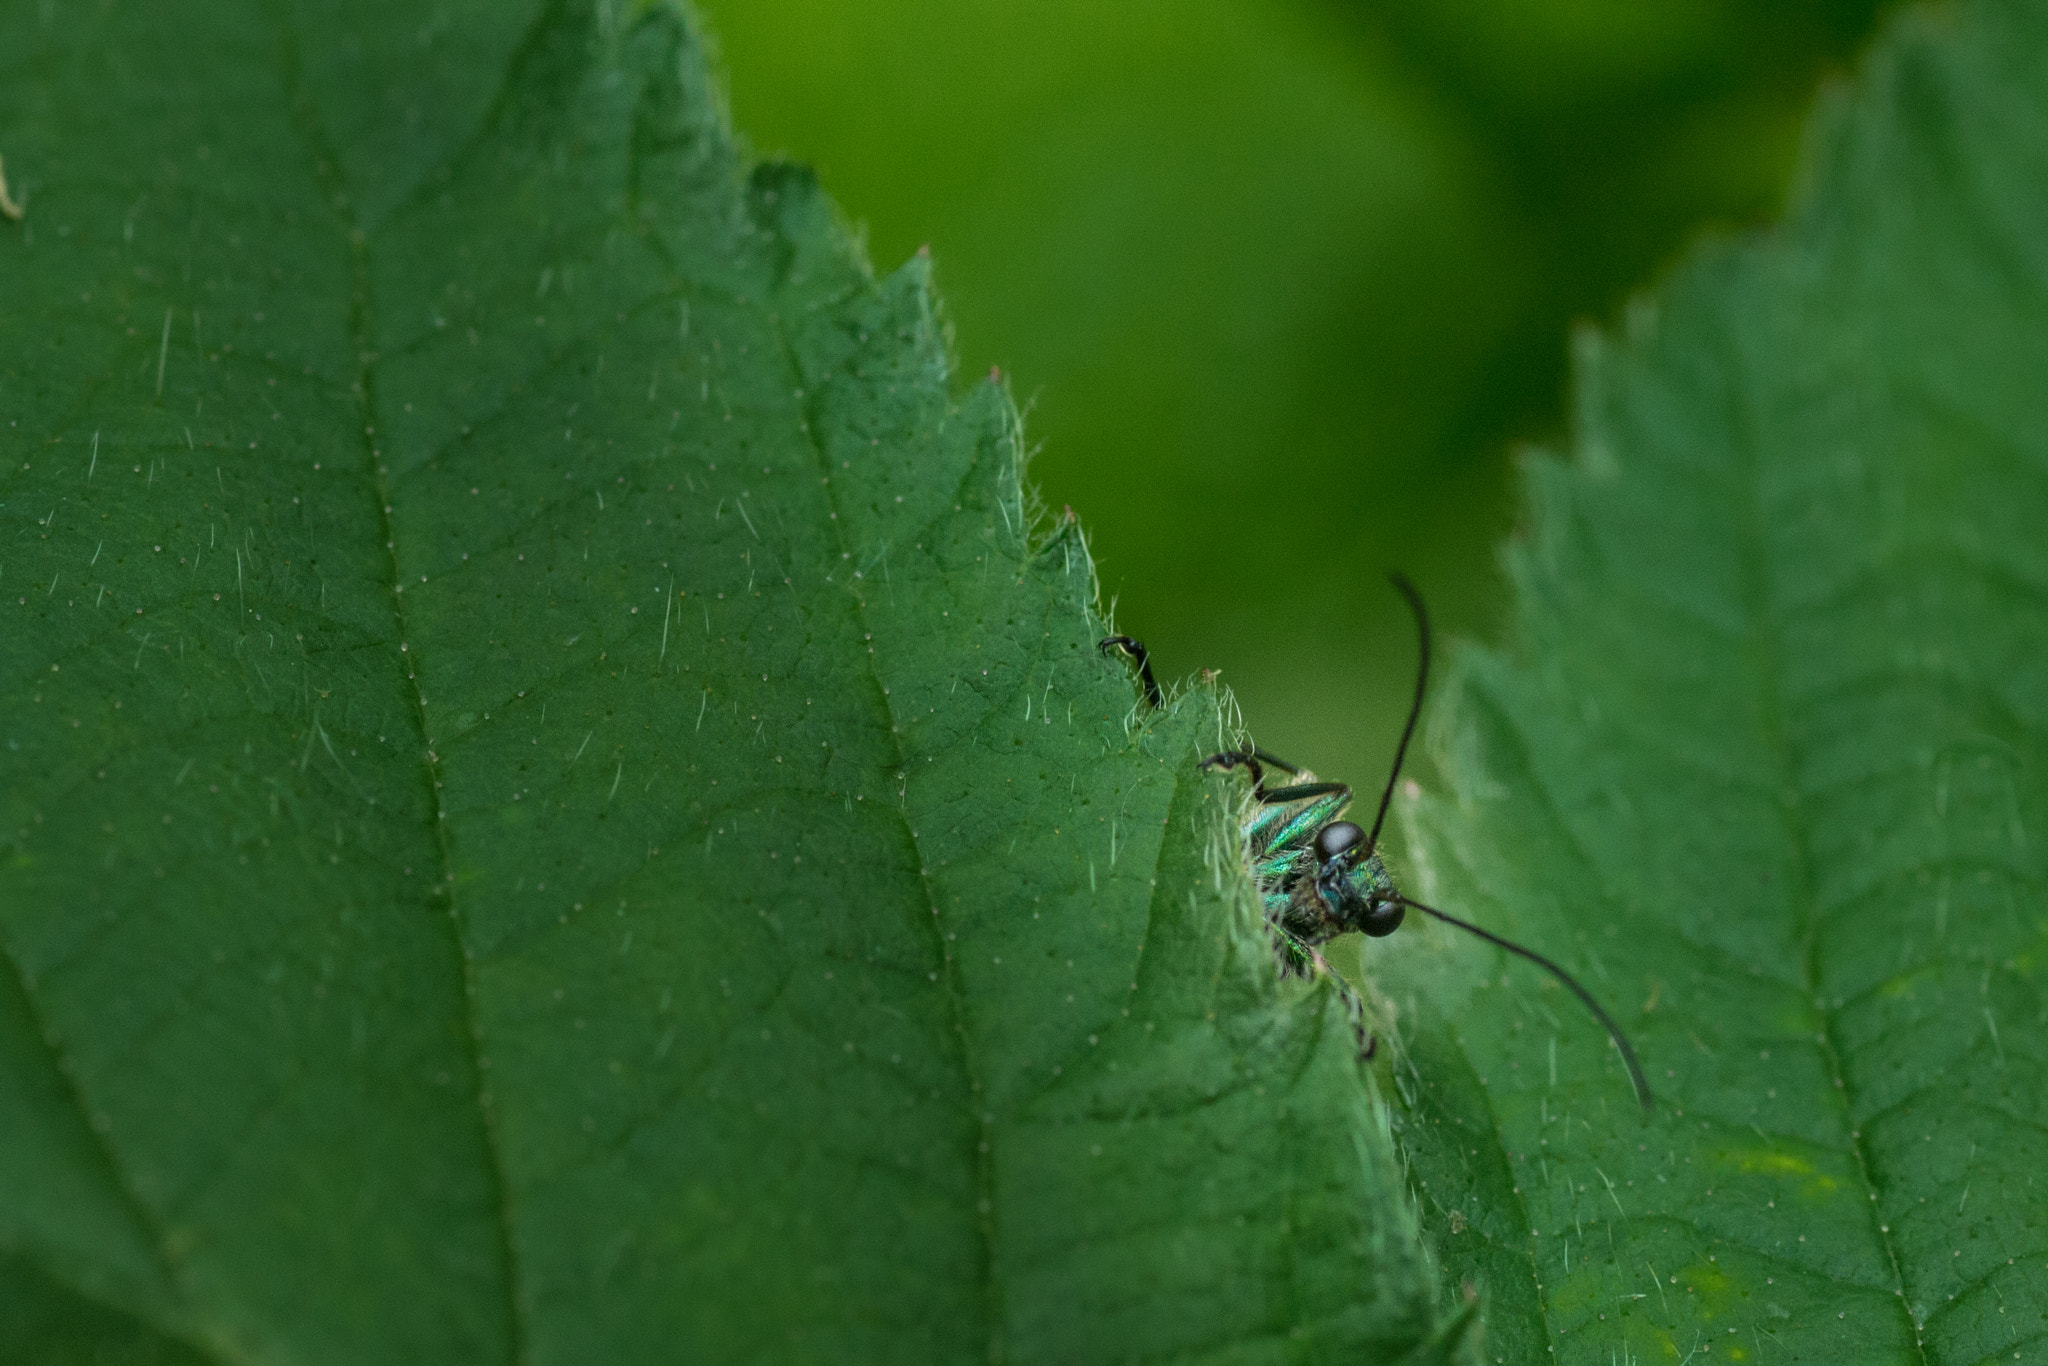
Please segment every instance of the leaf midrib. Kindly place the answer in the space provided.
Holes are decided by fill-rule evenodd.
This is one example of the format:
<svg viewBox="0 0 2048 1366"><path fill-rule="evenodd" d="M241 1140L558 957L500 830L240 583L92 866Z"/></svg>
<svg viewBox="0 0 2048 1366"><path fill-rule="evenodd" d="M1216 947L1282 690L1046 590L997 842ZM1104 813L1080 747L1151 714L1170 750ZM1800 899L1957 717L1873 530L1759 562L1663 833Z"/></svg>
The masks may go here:
<svg viewBox="0 0 2048 1366"><path fill-rule="evenodd" d="M933 950L957 1046L959 1069L968 1086L967 1102L975 1136L968 1155L975 1178L975 1220L980 1256L976 1274L987 1359L992 1363L1005 1359L1000 1288L995 1277L996 1250L994 1160L995 1137L987 1078L976 1055L966 1012L965 993L955 956L946 950L938 901L932 890L929 863L909 815L900 802L890 807L917 862L918 883L931 916L914 915ZM827 519L833 547L842 553L841 563L853 563L828 455L818 440L817 385L808 380L777 308L767 312L791 387L804 395L805 421L800 424L804 444L820 471L825 500L834 514ZM888 721L892 772L908 775L909 767L903 747L901 723L870 650L862 656L875 703ZM849 586L847 593L861 627L868 627L867 605L861 593Z"/></svg>
<svg viewBox="0 0 2048 1366"><path fill-rule="evenodd" d="M520 1263L510 1209L510 1184L501 1139L485 1085L486 1068L473 960L457 900L439 763L427 730L424 697L409 657L409 634L395 528L389 509L397 497L374 440L379 421L375 405L377 357L370 324L374 314L369 258L370 234L356 217L358 200L342 170L342 160L319 122L315 101L303 85L299 34L275 0L268 5L283 42L283 83L293 125L312 157L317 182L342 231L342 243L349 256L348 342L355 360L359 450L364 461L389 582L392 617L404 667L409 719L416 732L419 773L431 814L431 840L439 870L428 899L446 897L448 924L461 974L463 1033L472 1080L471 1093L489 1169L503 1271L508 1360L519 1364L528 1361L528 1342L520 1283ZM553 18L552 9L541 18L544 25Z"/></svg>
<svg viewBox="0 0 2048 1366"><path fill-rule="evenodd" d="M1777 618L1768 605L1774 601L1761 498L1761 446L1753 413L1745 412L1739 476L1748 497L1741 499L1742 597L1747 622L1740 637L1748 643L1752 693L1758 701L1761 739L1772 764L1775 782L1757 781L1761 791L1788 794L1790 799L1771 802L1780 811L1781 845L1786 850L1791 874L1788 896L1802 945L1799 986L1820 1021L1816 1036L1862 1193L1873 1233L1887 1260L1894 1299L1912 1339L1915 1362L1929 1366L1922 1323L1913 1316L1907 1301L1902 1261L1878 1205L1877 1187L1855 1115L1851 1081L1835 1043L1837 1011L1822 993L1819 965L1819 907L1812 877L1811 844L1803 808L1808 794L1797 784L1793 742L1783 722L1785 668L1778 646ZM1547 1286L1535 1265L1533 1248L1529 1253L1535 1302L1545 1335L1554 1340ZM1480 1088L1488 1113L1495 1119L1488 1138L1505 1161L1509 1158L1490 1091ZM1544 786L1541 791L1560 830L1570 833L1570 826ZM1517 1193L1513 1210L1525 1230L1532 1228L1525 1199ZM1688 1218L1667 1214L1659 1220L1694 1227ZM1424 1196L1441 1210L1448 1208L1429 1191ZM1680 938L1696 948L1705 949L1680 930ZM1581 850L1590 867L1600 866Z"/></svg>
<svg viewBox="0 0 2048 1366"><path fill-rule="evenodd" d="M1865 1199L1860 1202L1892 1274L1893 1300L1908 1327L1919 1366L1929 1363L1920 1324L1907 1302L1902 1264L1882 1214L1868 1154L1856 1119L1849 1077L1836 1044L1836 1015L1822 991L1819 957L1820 909L1813 879L1811 843L1791 737L1784 722L1786 668L1779 648L1780 623L1771 609L1778 589L1767 548L1762 471L1764 458L1757 414L1749 404L1740 403L1734 426L1745 524L1739 537L1743 604L1747 615L1753 689L1760 711L1762 735L1783 800L1771 804L1780 812L1781 839L1790 867L1789 898L1803 947L1800 959L1801 985L1820 1022L1815 1041L1829 1073L1834 1104Z"/></svg>

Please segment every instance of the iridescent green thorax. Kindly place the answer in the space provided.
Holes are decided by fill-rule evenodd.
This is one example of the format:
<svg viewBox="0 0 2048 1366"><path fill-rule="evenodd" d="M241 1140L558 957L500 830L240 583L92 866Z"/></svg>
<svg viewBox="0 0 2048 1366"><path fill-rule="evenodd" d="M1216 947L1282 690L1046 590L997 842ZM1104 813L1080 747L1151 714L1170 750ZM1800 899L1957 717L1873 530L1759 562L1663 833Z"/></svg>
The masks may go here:
<svg viewBox="0 0 2048 1366"><path fill-rule="evenodd" d="M1313 842L1319 830L1343 817L1352 799L1348 791L1310 797L1297 802L1257 805L1243 825L1253 873L1268 920L1301 946L1314 947L1360 927L1356 920L1371 902L1394 896L1396 887L1377 852L1368 854L1343 875L1334 900L1318 884L1318 863ZM1313 783L1315 775L1304 772L1297 776L1302 783Z"/></svg>

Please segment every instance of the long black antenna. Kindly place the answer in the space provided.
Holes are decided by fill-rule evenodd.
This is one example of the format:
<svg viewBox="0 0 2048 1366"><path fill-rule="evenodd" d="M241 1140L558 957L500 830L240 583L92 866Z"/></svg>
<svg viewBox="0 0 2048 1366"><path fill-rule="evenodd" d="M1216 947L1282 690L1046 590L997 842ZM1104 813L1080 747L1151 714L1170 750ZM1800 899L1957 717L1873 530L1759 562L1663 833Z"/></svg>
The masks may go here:
<svg viewBox="0 0 2048 1366"><path fill-rule="evenodd" d="M1469 922L1404 896L1396 896L1393 900L1475 935L1499 947L1535 963L1552 974L1578 997L1605 1028L1619 1049L1646 1118L1652 1113L1653 1100L1644 1072L1630 1043L1617 1024L1586 989L1566 971L1546 957Z"/></svg>
<svg viewBox="0 0 2048 1366"><path fill-rule="evenodd" d="M1419 662L1412 704L1365 848L1368 856L1377 849L1378 840L1411 738L1416 728L1424 701L1431 657L1431 634L1427 613L1419 592L1405 576L1397 572L1389 576L1392 584L1407 600L1416 618L1419 636Z"/></svg>

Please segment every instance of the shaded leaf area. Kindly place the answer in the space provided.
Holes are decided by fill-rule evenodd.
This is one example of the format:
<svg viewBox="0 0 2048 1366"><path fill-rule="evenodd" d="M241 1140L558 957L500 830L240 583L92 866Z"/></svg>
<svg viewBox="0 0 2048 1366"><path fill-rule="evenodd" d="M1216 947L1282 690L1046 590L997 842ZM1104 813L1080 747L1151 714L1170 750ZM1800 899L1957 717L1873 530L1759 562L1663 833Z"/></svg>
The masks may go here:
<svg viewBox="0 0 2048 1366"><path fill-rule="evenodd" d="M0 150L28 216L0 230L0 527L0 1357L12 1361L306 1362L1323 1360L1464 1360L1470 1316L1441 1313L1386 1127L1329 993L1278 989L1228 823L1240 789L1194 767L1227 733L1211 692L1141 716L1127 671L1098 654L1092 566L1071 522L1032 532L1016 413L998 382L954 388L924 260L877 281L807 175L736 154L682 13L601 5L411 7L214 4L9 7L0 18Z"/></svg>
<svg viewBox="0 0 2048 1366"><path fill-rule="evenodd" d="M1419 884L1485 923L1559 956L1631 1030L1660 1099L1653 1121L1639 1121L1613 1050L1570 998L1495 951L1428 932L1392 949L1378 980L1419 1014L1399 1131L1448 1274L1487 1288L1489 1354L1508 1361L1970 1362L2034 1358L2048 1346L2048 886L2048 389L2048 8L2021 0L1990 0L1900 22L1822 122L1803 208L1773 235L1708 251L1632 315L1624 335L1585 344L1573 458L1532 464L1533 531L1513 552L1520 650L1465 655L1434 737L1453 790L1412 810Z"/></svg>

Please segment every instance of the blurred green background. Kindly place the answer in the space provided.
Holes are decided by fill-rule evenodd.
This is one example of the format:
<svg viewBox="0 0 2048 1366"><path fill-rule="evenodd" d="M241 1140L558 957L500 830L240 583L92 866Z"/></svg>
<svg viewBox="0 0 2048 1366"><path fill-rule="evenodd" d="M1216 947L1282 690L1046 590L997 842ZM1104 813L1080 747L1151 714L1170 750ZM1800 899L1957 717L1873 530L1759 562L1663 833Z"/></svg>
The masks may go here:
<svg viewBox="0 0 2048 1366"><path fill-rule="evenodd" d="M1149 641L1164 679L1217 667L1263 746L1369 788L1380 781L1413 680L1413 629L1383 576L1398 566L1419 582L1444 633L1500 640L1507 612L1495 550L1519 517L1513 450L1562 435L1570 327L1609 318L1703 232L1764 221L1784 203L1817 84L1851 64L1884 8L1874 0L1499 0L1486 4L1440 0L1034 0L696 0L722 50L735 122L757 150L813 164L886 271L928 242L967 376L999 363L1026 408L1033 476L1052 511L1071 504L1087 529L1119 627Z"/></svg>

